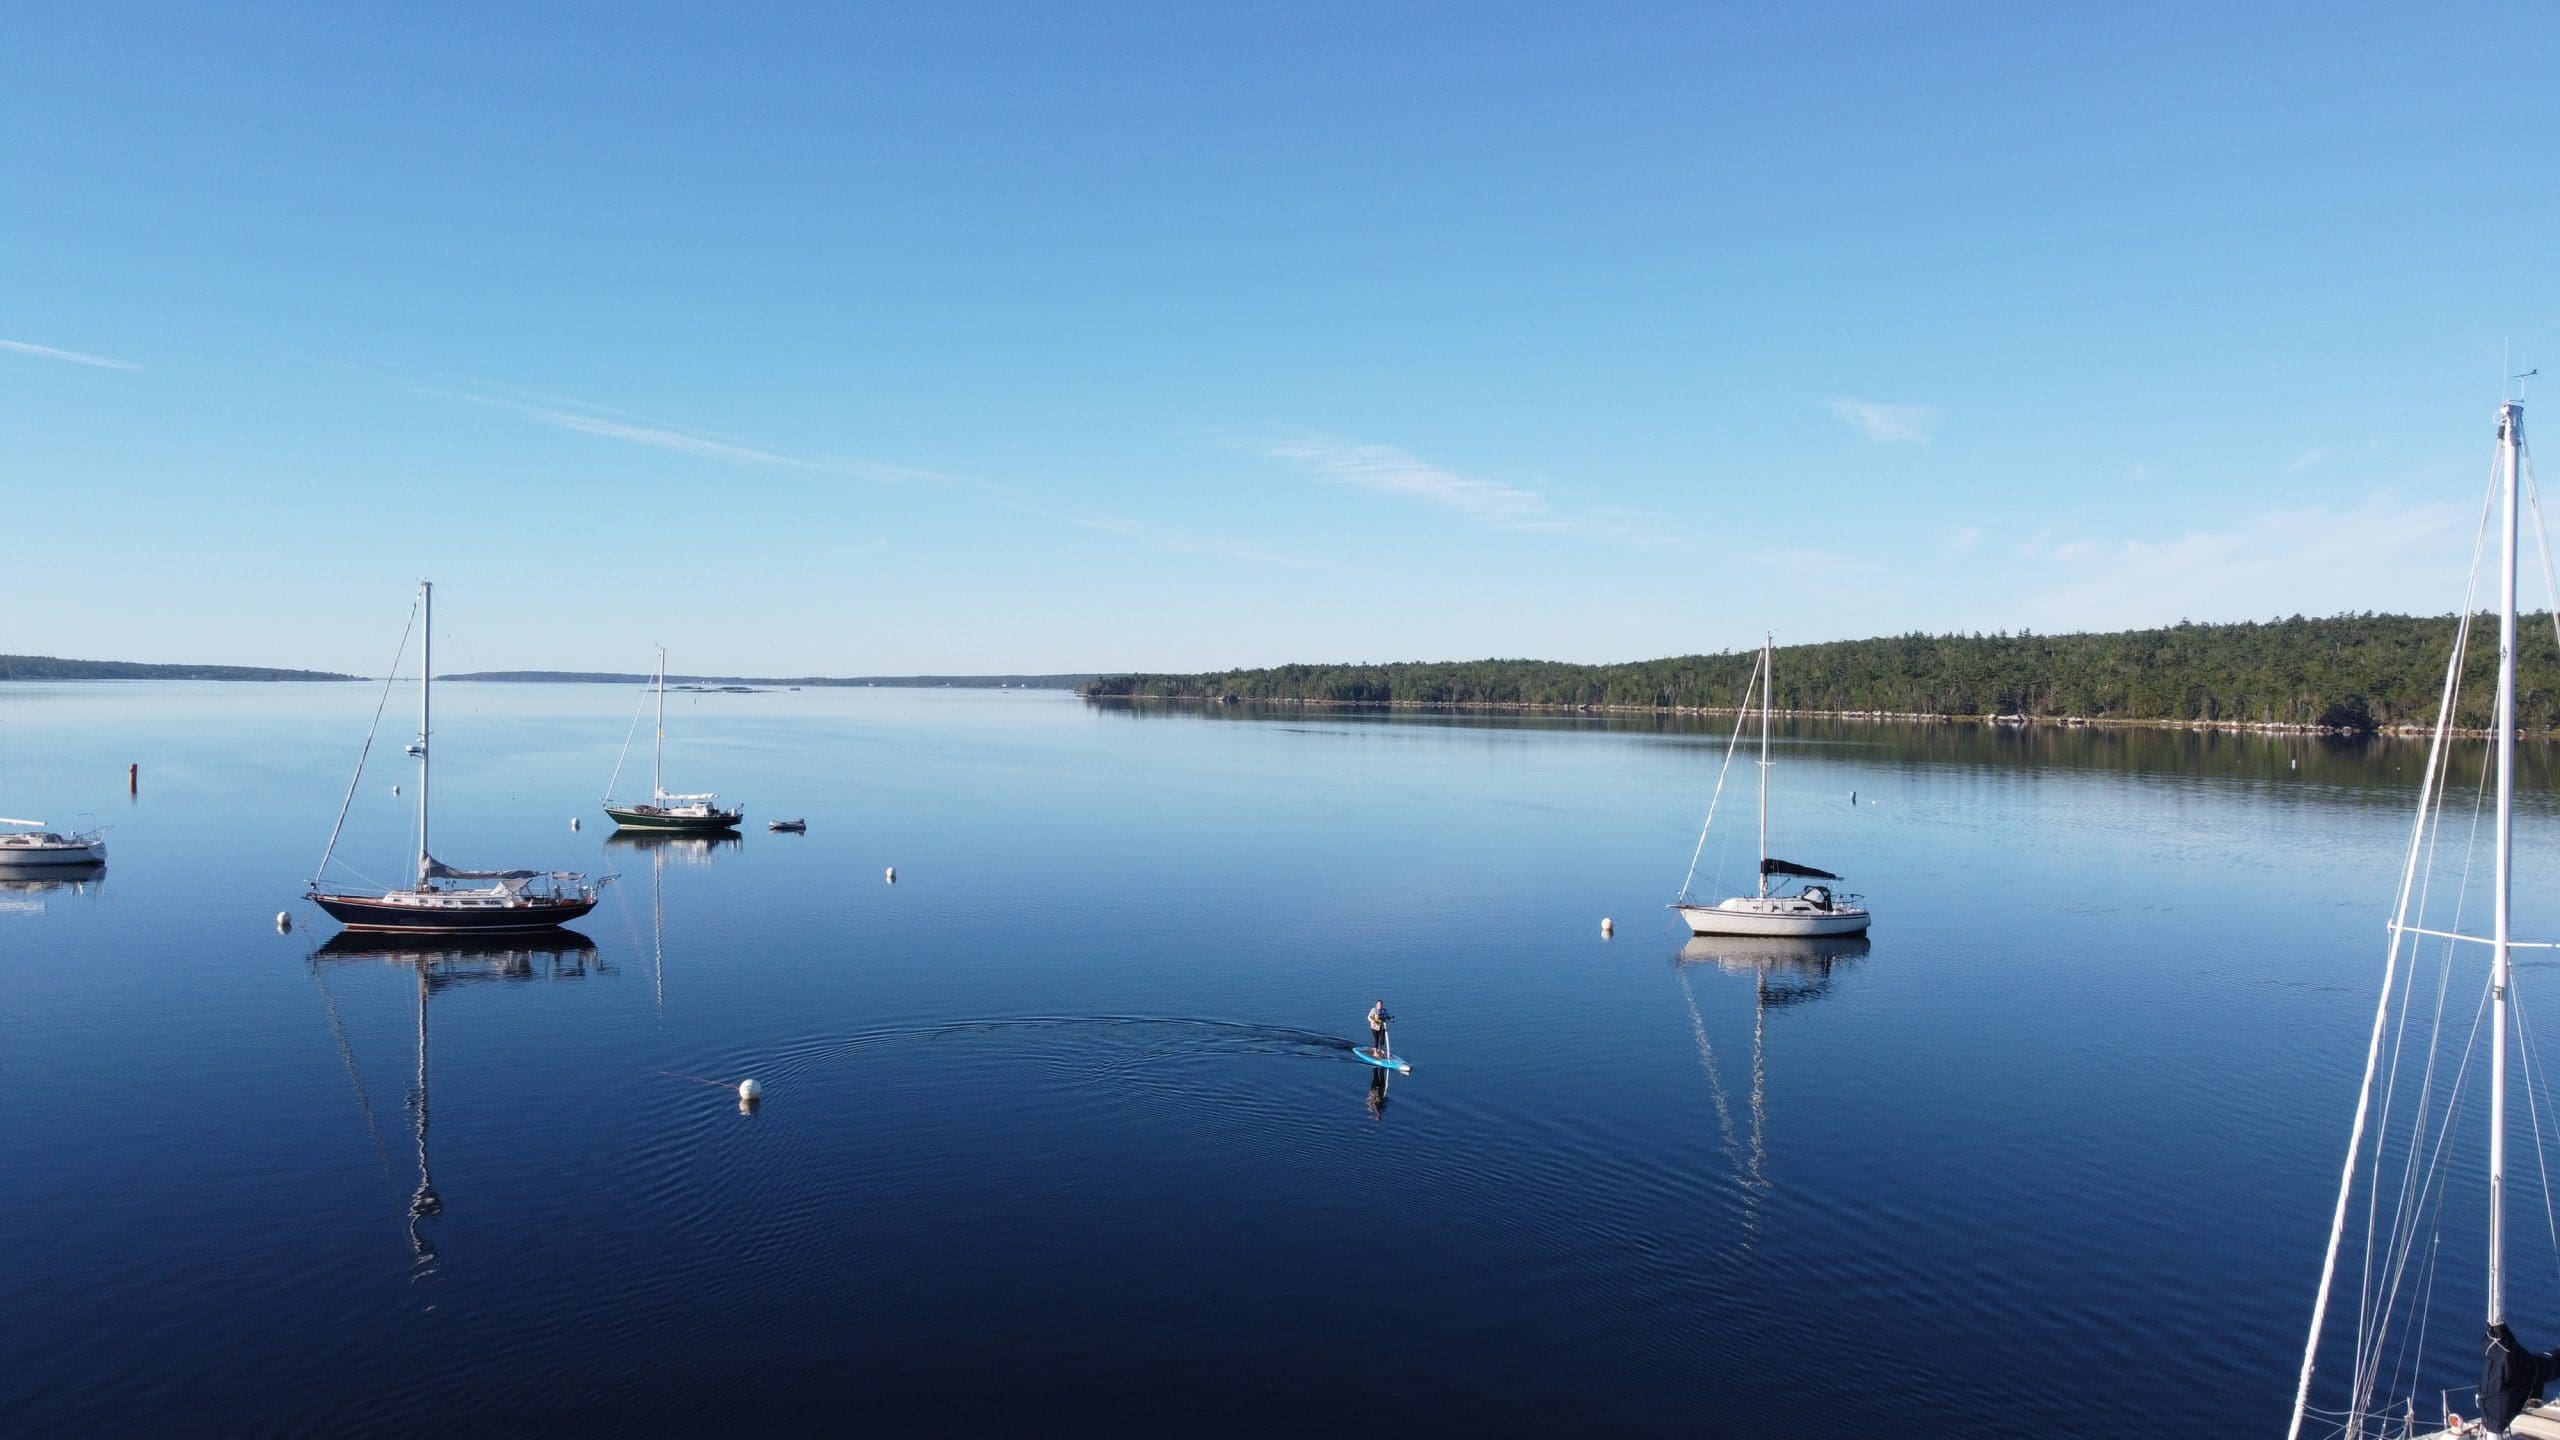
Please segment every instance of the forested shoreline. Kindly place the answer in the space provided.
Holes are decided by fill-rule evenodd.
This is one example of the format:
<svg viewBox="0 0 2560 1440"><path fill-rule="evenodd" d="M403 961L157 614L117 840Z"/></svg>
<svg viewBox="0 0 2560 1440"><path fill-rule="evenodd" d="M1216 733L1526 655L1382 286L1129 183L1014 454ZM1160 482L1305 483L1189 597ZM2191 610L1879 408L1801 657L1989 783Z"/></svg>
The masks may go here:
<svg viewBox="0 0 2560 1440"><path fill-rule="evenodd" d="M1797 714L1923 718L1992 717L2073 723L2194 724L2365 732L2432 725L2457 618L2365 614L2105 632L1907 635L1778 647L1775 664L1777 708ZM1585 665L1529 660L1283 666L1196 674L1108 675L1078 690L1087 697L1228 703L1250 701L1330 705L1660 711L1727 711L1737 706L1757 652L1748 650L1616 664ZM2560 728L2560 649L2550 616L2536 613L2520 620L2518 714L2520 726L2539 732ZM2472 626L2457 721L2468 729L2489 725L2496 668L2496 623L2484 617Z"/></svg>
<svg viewBox="0 0 2560 1440"><path fill-rule="evenodd" d="M201 680L247 682L332 682L353 680L359 677L331 672L265 667L79 660L46 656L0 655L0 681L123 680Z"/></svg>

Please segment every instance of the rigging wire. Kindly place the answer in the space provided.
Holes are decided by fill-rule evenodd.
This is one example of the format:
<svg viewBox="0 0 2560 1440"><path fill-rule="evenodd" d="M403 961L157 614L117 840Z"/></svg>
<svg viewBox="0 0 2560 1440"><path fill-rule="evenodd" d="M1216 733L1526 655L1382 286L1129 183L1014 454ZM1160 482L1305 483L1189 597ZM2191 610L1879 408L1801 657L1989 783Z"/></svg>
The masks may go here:
<svg viewBox="0 0 2560 1440"><path fill-rule="evenodd" d="M2529 1028L2524 1017L2521 995L2511 989L2510 1002L2514 1015L2519 1066L2522 1070L2530 1131L2535 1143L2537 1166L2555 1262L2560 1262L2560 1212L2555 1212L2550 1181L2550 1164L2540 1121L2542 1077Z"/></svg>
<svg viewBox="0 0 2560 1440"><path fill-rule="evenodd" d="M2439 1203L2450 1172L2444 1161L2450 1152L2452 1132L2485 1019L2489 1006L2489 991L2484 984L2481 1000L2474 1014L2472 1027L2461 1050L2441 1122L2424 1148L2428 1157L2424 1182L2419 1189L2421 1200L2411 1214L2405 1236L2395 1236L2392 1254L2396 1257L2383 1303L2373 1349L2376 1358L2387 1341L2390 1315L2394 1313L2411 1255L2415 1252L2420 1229L2431 1216L2440 1216L2440 1205L2424 1201L2430 1194ZM2359 1406L2368 1405L2376 1375L2367 1372L2355 1397ZM2431 1243L2441 1242L2441 1219L2430 1233Z"/></svg>
<svg viewBox="0 0 2560 1440"><path fill-rule="evenodd" d="M1749 1169L1733 1115L1733 1110L1697 1003L1687 964L1676 966L1692 1024L1692 1029L1701 1064L1709 1082L1711 1096L1728 1158L1732 1162L1743 1198L1745 1239L1744 1247L1747 1251L1757 1239L1761 1191L1750 1182Z"/></svg>
<svg viewBox="0 0 2560 1440"><path fill-rule="evenodd" d="M2391 1003L2394 973L2399 966L2405 932L2394 928L2386 954L2386 968L2378 1000L2337 1200L2304 1354L2288 1438L2298 1440L2309 1399L2318 1349L2360 1159L2384 1034L2393 1011ZM2429 799L2434 793L2452 719L2452 699L2460 674L2464 649L2458 646L2450 660L2418 813L2413 825L2395 916L2404 923L2429 827ZM2484 545L2476 545L2469 588L2475 593ZM2353 1393L2361 1401L2365 1376L2360 1354ZM2370 1314L2360 1314L2358 1351L2363 1351L2363 1332ZM2461 629L2466 631L2471 605L2466 601ZM2359 1282L2360 1295L2369 1291L2369 1283ZM2370 1262L2370 1214L2368 1210L2368 1257ZM2376 1134L2377 1160L2382 1136ZM2481 525L2485 537L2486 511Z"/></svg>
<svg viewBox="0 0 2560 1440"><path fill-rule="evenodd" d="M325 1014L335 1039L386 1180L397 1186L386 1141L378 1124L375 1107L356 1064L351 1045L322 966L315 962L309 966L322 996Z"/></svg>
<svg viewBox="0 0 2560 1440"><path fill-rule="evenodd" d="M2366 1212L2364 1251L2360 1272L2357 1358L2350 1391L2359 1407L2370 1396L2374 1368L2388 1338L2376 1330L2377 1279L2374 1249L2380 1197L2380 1168L2387 1141L2402 1062L2410 995L2415 983L2418 946L2412 943L2398 1014L2403 1017L2392 1045L2392 1064L2384 1076L2383 1116L2375 1127L2376 1190ZM2439 817L2446 734L2459 692L2463 644L2458 642L2449 661L2436 736L2431 746L2398 907L2402 920L2410 913L2411 888L2422 879L2426 882L2418 891L2418 913L2423 916L2432 887L2432 855L2441 830ZM2297 1396L2297 1430L2300 1408L2307 1403L2311 1371L2356 1170L2360 1164L2361 1143L2384 1027L2393 1011L2390 972L2399 962L2402 931L2393 931L2363 1086L2360 1091L2355 1135L2351 1140L2310 1339L2307 1343L2301 1389ZM2480 553L2485 547L2486 509L2484 505L2480 546L2476 546L2470 589L2476 593ZM2467 603L2456 634L2466 637L2470 607ZM2395 1247L2403 1226L2396 1213L2390 1230ZM2418 1139L2413 1118L2411 1149L2412 1179ZM2441 1015L2443 984L2449 981L2449 968L2439 985L2438 1008ZM2391 1268L2391 1252L2386 1249L2382 1271ZM2445 965L2451 966L2452 946L2447 944ZM2430 1058L2428 1090L2432 1089L2433 1062ZM2402 1205L2407 1204L2407 1183L2404 1179Z"/></svg>
<svg viewBox="0 0 2560 1440"><path fill-rule="evenodd" d="M2374 1256L2375 1228L2379 1221L2383 1162L2397 1097L2417 969L2417 945L2403 984L2390 1065L2385 1072L2383 1118L2375 1128L2374 1192L2368 1208L2359 1303L2357 1362L2350 1393L2360 1407L2370 1400L2382 1353L2388 1348L2388 1300L2398 1286L2382 1277L2403 1275L2408 1253L2426 1214L2426 1187L2419 1184L2420 1158L2428 1152L2419 1128L2430 1111L2441 1044L2441 1026L2456 950L2448 940L2439 968L2434 1025L2430 1034L2418 1105L2413 1115L2399 1197L2379 1267ZM2441 843L2443 792L2449 766L2444 740L2461 701L2461 665L2465 659L2490 518L2501 490L2494 477L2484 495L2473 560L2438 715L2438 730L2421 790L2419 827L2427 833L2425 858L2420 865L2416 913L2423 917L2431 909L2437 850ZM2484 762L2467 846L2463 886L2457 890L2456 928L2477 841L2479 816L2485 801L2487 774ZM2342 1206L2357 1162L2351 1152L2347 1179L2342 1182ZM2410 903L2405 874L2401 912L2405 919ZM2383 1005L2388 1008L2390 986L2386 975Z"/></svg>
<svg viewBox="0 0 2560 1440"><path fill-rule="evenodd" d="M2422 1227L2441 1212L2430 1206L2429 1194L2441 1197L2440 1178L2470 1061L2476 1053L2482 1014L2488 1006L2489 992L2485 985L2447 1097L2441 1126L2431 1142L2419 1129L2435 1111L2431 1103L2441 1050L2442 1027L2458 951L2453 941L2445 942L2418 1101L2412 1116L2403 1177L2384 1254L2383 1275L2369 1275L2371 1302L2365 1318L2376 1327L2359 1372L2355 1394L2360 1404L2369 1400L2377 1380L2381 1353L2387 1347L2390 1323ZM2485 757L2467 841L2461 885L2457 887L2454 926L2458 927L2478 844L2481 817L2487 802L2488 770ZM2375 1209L2379 1208L2381 1156L2377 1149ZM2409 1011L2402 1009L2404 1029Z"/></svg>
<svg viewBox="0 0 2560 1440"><path fill-rule="evenodd" d="M1690 867L1679 892L1680 902L1689 900L1696 872L1732 762L1749 715L1753 695L1763 680L1762 670L1768 656L1764 649L1759 661L1755 662L1736 721L1711 799Z"/></svg>
<svg viewBox="0 0 2560 1440"><path fill-rule="evenodd" d="M510 722L506 704L497 700L475 698L468 708L471 715L493 721L500 732L506 753L516 755L529 754L528 748L516 735ZM468 629L460 631L448 620L444 628L448 648L454 651L462 674L495 674L493 670L485 670L470 642ZM562 831L552 831L547 845L554 862L550 868L556 873L575 873L576 853Z"/></svg>
<svg viewBox="0 0 2560 1440"><path fill-rule="evenodd" d="M408 640L416 625L420 601L413 600L412 608L393 662L386 676L373 721L359 756L359 761L346 793L319 866L315 871L312 884L316 888L329 865L359 784L393 683Z"/></svg>
<svg viewBox="0 0 2560 1440"><path fill-rule="evenodd" d="M650 687L644 685L624 742L608 784L603 802L610 804L618 783L619 773L626 760L632 739L636 736L637 723L646 709L651 691ZM659 676L658 683L663 685L663 678Z"/></svg>
<svg viewBox="0 0 2560 1440"><path fill-rule="evenodd" d="M2538 486L2535 482L2528 445L2520 457L2520 468L2532 518L2550 614L2554 629L2555 643L2560 643L2560 583L2556 583L2548 536L2539 503Z"/></svg>

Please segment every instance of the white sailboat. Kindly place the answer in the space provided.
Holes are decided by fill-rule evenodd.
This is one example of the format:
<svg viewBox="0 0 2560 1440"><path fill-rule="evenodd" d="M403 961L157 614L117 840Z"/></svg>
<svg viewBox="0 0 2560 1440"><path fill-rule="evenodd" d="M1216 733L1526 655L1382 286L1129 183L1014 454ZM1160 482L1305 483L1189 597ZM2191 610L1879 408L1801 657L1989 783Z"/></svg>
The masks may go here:
<svg viewBox="0 0 2560 1440"><path fill-rule="evenodd" d="M0 817L0 826L19 827L0 832L0 870L50 869L101 866L107 857L101 830L64 832L51 831L44 821Z"/></svg>
<svg viewBox="0 0 2560 1440"><path fill-rule="evenodd" d="M2494 834L2491 911L2486 935L2453 921L2431 924L2426 912L2432 891L2465 888L2436 882L2435 847L2464 851L2458 815L2448 836L2442 823L2451 794L2478 792L2469 780L2452 783L2452 738L2474 606L2465 596L2403 872L2377 1010L2288 1434L2298 1440L2309 1422L2319 1433L2363 1437L2560 1436L2560 1404L2543 1404L2543 1388L2560 1380L2560 1351L2528 1352L2507 1325L2508 1095L2514 949L2554 949L2511 934L2517 731L2517 565L2520 495L2528 479L2521 403L2509 402L2499 410L2497 469L2499 658L2493 714ZM2477 1033L2481 1009L2489 1031L2485 1208L2485 1328L2478 1349L2428 1346L2429 1299L2464 1282L2437 1270L2441 1241L2474 1235L2472 1214L2430 1212L2448 1192L2444 1172L2471 1162L2451 1139L2473 1047L2457 1037ZM2343 1406L2313 1407L2315 1370L2352 1216L2364 1229L2355 1303L2355 1350ZM2443 1384L2464 1369L2442 1365L2440 1351L2483 1356L2478 1390ZM2486 985L2485 1004L2466 1018L2480 992L2461 994L2456 978ZM2440 954L2442 969L2421 979L2422 946ZM2429 988L2436 992L2433 1016L2417 1011ZM2535 1052L2518 1047L2528 1073ZM2528 1099L2542 1087L2527 1073ZM2473 969L2485 947L2486 974Z"/></svg>
<svg viewBox="0 0 2560 1440"><path fill-rule="evenodd" d="M1692 902L1689 891L1697 872L1697 854L1675 907L1695 935L1779 937L1820 937L1864 934L1873 919L1861 896L1836 891L1823 882L1839 880L1838 874L1770 856L1768 843L1770 747L1773 688L1770 682L1774 644L1768 637L1746 690L1734 737L1737 743L1750 711L1750 696L1755 687L1761 695L1759 830L1757 888L1753 894L1729 896L1711 905ZM1698 855L1703 853L1707 830L1713 826L1714 801L1700 837ZM1806 881L1790 891L1773 888L1773 879ZM1729 770L1733 747L1729 743L1726 765ZM1723 779L1720 773L1716 795L1720 799Z"/></svg>

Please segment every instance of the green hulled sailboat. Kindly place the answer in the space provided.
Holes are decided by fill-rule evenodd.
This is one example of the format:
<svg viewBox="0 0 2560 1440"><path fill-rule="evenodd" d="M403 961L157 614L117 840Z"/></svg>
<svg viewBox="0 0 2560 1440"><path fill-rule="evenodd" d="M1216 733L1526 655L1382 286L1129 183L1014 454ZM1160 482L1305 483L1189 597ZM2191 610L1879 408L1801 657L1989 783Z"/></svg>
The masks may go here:
<svg viewBox="0 0 2560 1440"><path fill-rule="evenodd" d="M616 804L611 792L619 777L619 760L603 808L619 830L704 833L734 830L743 819L743 807L722 807L715 793L677 794L663 789L664 705L666 678L664 647L659 647L657 668L652 687L656 698L657 720L653 758L653 795L648 803ZM627 759L628 737L623 752Z"/></svg>

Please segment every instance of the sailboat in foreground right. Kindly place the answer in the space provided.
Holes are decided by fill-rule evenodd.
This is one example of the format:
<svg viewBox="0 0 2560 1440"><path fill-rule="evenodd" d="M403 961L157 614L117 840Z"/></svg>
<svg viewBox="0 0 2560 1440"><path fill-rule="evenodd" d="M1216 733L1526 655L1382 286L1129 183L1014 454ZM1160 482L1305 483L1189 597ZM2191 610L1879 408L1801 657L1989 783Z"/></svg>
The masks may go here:
<svg viewBox="0 0 2560 1440"><path fill-rule="evenodd" d="M1773 695L1772 677L1773 639L1765 641L1737 719L1735 741L1739 739L1742 721L1749 717L1751 689L1756 686L1761 695L1759 838L1756 894L1731 896L1711 905L1691 903L1687 882L1674 906L1695 935L1782 937L1820 937L1864 934L1873 919L1860 896L1833 891L1828 885L1805 883L1792 892L1773 892L1772 877L1834 882L1842 877L1832 872L1770 856L1768 852L1769 750ZM1688 883L1694 883L1698 860L1694 854ZM1712 827L1715 806L1711 801L1706 827ZM1706 836L1702 828L1699 849L1702 854ZM1729 769L1733 750L1729 744L1726 764ZM1722 795L1721 772L1716 795Z"/></svg>
<svg viewBox="0 0 2560 1440"><path fill-rule="evenodd" d="M2560 1351L2525 1350L2507 1323L2508 1094L2511 1031L2522 1037L2512 992L2514 949L2554 949L2511 936L2517 736L2517 564L2520 497L2529 484L2520 402L2499 410L2496 478L2490 499L2498 508L2498 665L2487 767L2494 771L2494 824L2491 911L2484 935L2462 921L2471 862L2464 830L2474 833L2488 786L2455 774L2454 732L2475 605L2464 596L2391 925L2385 970L2289 1430L2359 1437L2526 1436L2560 1440L2560 1404L2544 1404L2544 1388L2560 1379ZM2351 1219L2361 1219L2361 1275L2353 1277L2354 1356L2342 1404L2313 1407L2315 1368ZM2477 1132L2456 1122L2484 1013L2489 1016L2486 1155L2475 1150ZM2431 1319L2450 1325L2473 1302L2485 1309L2480 1371L2468 1372L2468 1347L2430 1345ZM2516 1045L2529 1103L2548 1083L2532 1074L2535 1046ZM2544 1198L2555 1195L2542 1136L2529 1135ZM2485 1160L2485 1186L2445 1179ZM2473 1292L2470 1265L2484 1261L2485 1285ZM2446 812L2461 796L2471 796L2472 816ZM2430 897L2452 917L2430 923ZM2479 1409L2466 1421L2459 1408L2473 1398Z"/></svg>

